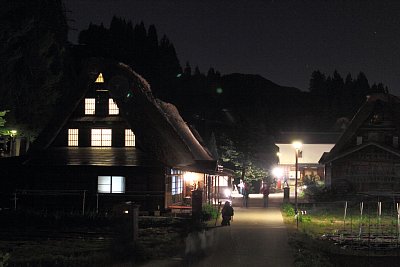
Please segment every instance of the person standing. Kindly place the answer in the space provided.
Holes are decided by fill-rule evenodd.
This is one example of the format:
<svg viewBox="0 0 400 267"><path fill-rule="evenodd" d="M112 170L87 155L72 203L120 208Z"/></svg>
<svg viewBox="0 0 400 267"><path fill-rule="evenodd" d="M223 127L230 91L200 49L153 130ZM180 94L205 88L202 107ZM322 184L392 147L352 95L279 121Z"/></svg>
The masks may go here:
<svg viewBox="0 0 400 267"><path fill-rule="evenodd" d="M264 208L268 207L269 197L270 190L269 189L269 185L267 183L263 183L263 185L261 189L262 190L260 190L263 195L263 198Z"/></svg>
<svg viewBox="0 0 400 267"><path fill-rule="evenodd" d="M226 201L223 208L221 214L222 212L222 219L221 226L225 226L230 225L230 220L231 222L232 217L234 214L234 210L232 206L231 206L229 201Z"/></svg>
<svg viewBox="0 0 400 267"><path fill-rule="evenodd" d="M249 187L247 183L244 183L244 185L242 189L243 201L243 207L247 208L248 206L249 191Z"/></svg>

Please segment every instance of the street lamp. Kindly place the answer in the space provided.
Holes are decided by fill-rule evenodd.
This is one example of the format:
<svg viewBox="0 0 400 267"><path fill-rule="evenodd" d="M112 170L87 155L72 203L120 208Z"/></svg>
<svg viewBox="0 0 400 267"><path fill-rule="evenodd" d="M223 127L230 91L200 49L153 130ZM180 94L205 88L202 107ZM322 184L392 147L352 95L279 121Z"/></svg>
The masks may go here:
<svg viewBox="0 0 400 267"><path fill-rule="evenodd" d="M10 156L14 156L15 155L14 150L15 150L15 146L14 141L15 143L15 137L17 134L17 130L10 130L9 133L11 138L10 143Z"/></svg>
<svg viewBox="0 0 400 267"><path fill-rule="evenodd" d="M298 178L298 161L300 149L302 147L302 143L299 141L294 141L292 144L295 149L295 208L296 224L298 229L298 198L297 194Z"/></svg>

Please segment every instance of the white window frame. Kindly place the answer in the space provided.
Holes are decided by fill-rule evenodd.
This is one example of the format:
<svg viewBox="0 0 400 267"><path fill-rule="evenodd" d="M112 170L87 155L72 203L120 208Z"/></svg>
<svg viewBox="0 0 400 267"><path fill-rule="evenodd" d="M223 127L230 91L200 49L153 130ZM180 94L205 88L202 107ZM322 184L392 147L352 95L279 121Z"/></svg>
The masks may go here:
<svg viewBox="0 0 400 267"><path fill-rule="evenodd" d="M95 100L95 98L85 98L85 115L95 115L96 98Z"/></svg>
<svg viewBox="0 0 400 267"><path fill-rule="evenodd" d="M125 129L125 146L128 147L135 147L135 135L131 129Z"/></svg>
<svg viewBox="0 0 400 267"><path fill-rule="evenodd" d="M113 194L120 194L125 193L126 181L126 180L124 176L120 176L100 175L102 176L98 176L98 182L97 180L98 186L98 193Z"/></svg>
<svg viewBox="0 0 400 267"><path fill-rule="evenodd" d="M108 109L109 107L109 115L118 115L119 113L119 109L117 105L112 98L109 98Z"/></svg>
<svg viewBox="0 0 400 267"><path fill-rule="evenodd" d="M68 146L78 146L79 144L79 129L68 129Z"/></svg>
<svg viewBox="0 0 400 267"><path fill-rule="evenodd" d="M91 146L94 147L111 147L112 145L112 129L101 129L97 128L95 129L91 129Z"/></svg>
<svg viewBox="0 0 400 267"><path fill-rule="evenodd" d="M174 195L178 195L183 193L183 174L181 170L173 169L171 169L171 194Z"/></svg>

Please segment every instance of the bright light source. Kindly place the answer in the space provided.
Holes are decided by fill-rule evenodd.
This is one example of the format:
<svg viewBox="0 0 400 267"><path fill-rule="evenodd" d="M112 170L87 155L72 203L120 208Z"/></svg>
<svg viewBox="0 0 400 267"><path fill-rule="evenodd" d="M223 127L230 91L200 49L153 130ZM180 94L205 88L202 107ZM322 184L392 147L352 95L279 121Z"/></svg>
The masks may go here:
<svg viewBox="0 0 400 267"><path fill-rule="evenodd" d="M130 212L127 210L125 210L124 213L127 214Z"/></svg>
<svg viewBox="0 0 400 267"><path fill-rule="evenodd" d="M229 198L231 195L231 190L229 189L225 189L224 191L225 197Z"/></svg>
<svg viewBox="0 0 400 267"><path fill-rule="evenodd" d="M217 95L218 94L222 94L223 93L223 89L220 87L219 86L216 90Z"/></svg>
<svg viewBox="0 0 400 267"><path fill-rule="evenodd" d="M10 132L11 136L15 136L17 134L17 130L11 130Z"/></svg>
<svg viewBox="0 0 400 267"><path fill-rule="evenodd" d="M272 174L276 177L278 177L278 178L283 176L283 169L278 167L276 167L272 170Z"/></svg>
<svg viewBox="0 0 400 267"><path fill-rule="evenodd" d="M300 149L302 147L302 143L299 141L294 141L292 144L295 149Z"/></svg>
<svg viewBox="0 0 400 267"><path fill-rule="evenodd" d="M194 183L195 179L195 173L191 172L185 172L184 175L184 179L185 181L189 181L190 183Z"/></svg>
<svg viewBox="0 0 400 267"><path fill-rule="evenodd" d="M96 83L104 83L104 79L102 73L100 73L97 78L95 82Z"/></svg>

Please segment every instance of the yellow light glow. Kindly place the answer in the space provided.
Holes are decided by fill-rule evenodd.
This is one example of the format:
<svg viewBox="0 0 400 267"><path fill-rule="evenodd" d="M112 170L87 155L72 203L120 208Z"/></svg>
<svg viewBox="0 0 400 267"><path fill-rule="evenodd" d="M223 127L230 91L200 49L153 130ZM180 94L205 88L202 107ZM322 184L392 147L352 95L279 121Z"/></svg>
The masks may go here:
<svg viewBox="0 0 400 267"><path fill-rule="evenodd" d="M195 173L191 172L185 172L184 175L184 180L190 182L190 183L194 183L195 179L196 181L195 177Z"/></svg>
<svg viewBox="0 0 400 267"><path fill-rule="evenodd" d="M17 134L17 130L12 130L10 131L11 135L11 136L15 136Z"/></svg>
<svg viewBox="0 0 400 267"><path fill-rule="evenodd" d="M102 73L100 73L97 78L95 82L96 83L104 83L104 79Z"/></svg>
<svg viewBox="0 0 400 267"><path fill-rule="evenodd" d="M297 150L301 148L302 146L302 142L298 141L294 141L292 144L295 149Z"/></svg>

